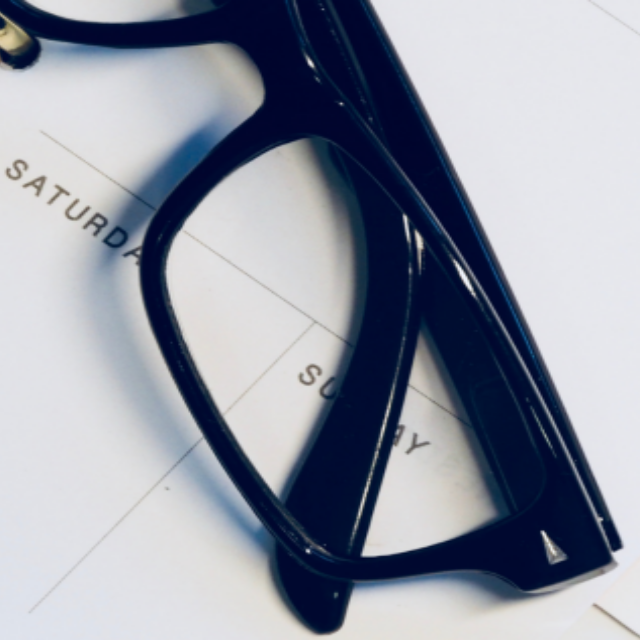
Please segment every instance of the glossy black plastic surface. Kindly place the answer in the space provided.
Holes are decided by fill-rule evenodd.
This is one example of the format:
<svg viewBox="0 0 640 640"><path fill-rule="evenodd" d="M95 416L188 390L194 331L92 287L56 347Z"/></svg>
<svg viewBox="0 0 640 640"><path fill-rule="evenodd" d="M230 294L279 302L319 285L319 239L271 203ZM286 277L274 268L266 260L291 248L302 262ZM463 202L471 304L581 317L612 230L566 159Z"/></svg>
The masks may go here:
<svg viewBox="0 0 640 640"><path fill-rule="evenodd" d="M141 271L143 294L152 328L178 387L208 442L249 504L288 553L307 568L336 580L376 580L471 569L499 575L525 591L542 590L600 572L612 565L611 548L573 459L578 444L564 425L562 434L554 419L558 404L545 399L550 383L537 386L542 370L539 358L517 348L518 341L528 348L532 341L514 313L511 299L484 241L454 175L419 107L406 110L408 92L392 119L394 86L373 88L372 60L360 52L376 52L374 44L354 45L388 142L381 139L323 68L300 19L298 4L287 0L234 0L211 13L175 21L128 25L92 25L56 19L15 0L0 0L0 10L35 36L108 46L171 46L220 41L233 42L246 50L261 71L266 89L265 102L258 112L231 134L175 189L154 218L146 236ZM165 278L166 259L175 235L201 200L228 174L272 148L305 136L328 140L370 175L412 222L424 243L425 294L431 302L429 319L462 394L474 414L493 461L512 497L512 513L503 521L443 543L410 552L375 558L359 558L329 546L313 527L305 528L268 488L237 443L198 374L173 313ZM493 273L499 284L497 301L506 319L497 313L466 258L468 253L491 288L496 286L486 275ZM422 153L433 154L445 179L439 184L423 171ZM426 194L460 236L461 252L424 198ZM417 128L397 131L394 123L417 122L425 135L416 139ZM562 550L564 557L549 556L549 539ZM410 336L411 320L396 325ZM353 20L349 19L348 37L355 43ZM484 269L478 257L484 254L491 268ZM518 474L518 459L526 466L527 474ZM405 319L412 317L405 297ZM393 58L387 55L386 64L394 68ZM452 193L459 199L445 206ZM513 336L503 323L515 326ZM363 345L357 343L354 362Z"/></svg>
<svg viewBox="0 0 640 640"><path fill-rule="evenodd" d="M336 9L357 56L376 106L377 117L384 130L389 149L413 183L433 209L481 284L524 361L553 417L599 517L613 552L622 548L621 540L606 504L577 438L573 427L525 319L472 205L460 181L441 141L369 0L339 0Z"/></svg>
<svg viewBox="0 0 640 640"><path fill-rule="evenodd" d="M406 241L413 236L395 207L359 168L345 158L343 162L348 170L363 215L367 249L368 278L366 307L356 355L351 362L348 377L335 400L330 414L301 467L286 498L286 506L301 524L334 551L357 557L363 549L380 486L398 424L413 360L420 317L417 246ZM353 53L330 4L318 1L301 6L303 23L323 68L377 134L383 136L377 121L374 105ZM290 604L313 630L320 633L330 633L342 626L352 590L353 583L326 578L306 569L278 545L276 554L278 575Z"/></svg>
<svg viewBox="0 0 640 640"><path fill-rule="evenodd" d="M622 547L619 536L564 409L507 282L468 198L456 175L436 132L408 78L369 0L343 0L335 4L328 0L321 3L325 21L331 22L330 33L340 32L336 39L348 42L348 47L335 43L334 50L342 48L341 63L350 69L341 83L330 64L331 47L327 46L307 28L317 54L324 67L389 148L425 199L435 208L439 219L478 276L534 377L555 419L601 521L612 550ZM496 379L485 350L483 375L473 374L484 383L484 394L471 385L469 368L464 366L463 339L464 327L455 326L462 332L448 330L447 324L452 308L444 316L436 314L440 306L428 305L429 295L426 291L424 315L431 331L438 336L437 343L453 377L469 414L478 428L478 434L506 501L512 511L530 502L538 469L524 430L501 433L496 420L489 420L487 415L491 407L501 410L502 423L507 421L506 410L515 411L514 403L505 393L505 388ZM338 620L336 612L346 605L347 591L337 591L316 596L303 610L314 612L306 618L317 629L317 618L324 614L325 630ZM309 581L298 575L298 581L291 581L290 593L304 593ZM331 464L331 451L325 450L324 462ZM305 27L311 23L304 13Z"/></svg>

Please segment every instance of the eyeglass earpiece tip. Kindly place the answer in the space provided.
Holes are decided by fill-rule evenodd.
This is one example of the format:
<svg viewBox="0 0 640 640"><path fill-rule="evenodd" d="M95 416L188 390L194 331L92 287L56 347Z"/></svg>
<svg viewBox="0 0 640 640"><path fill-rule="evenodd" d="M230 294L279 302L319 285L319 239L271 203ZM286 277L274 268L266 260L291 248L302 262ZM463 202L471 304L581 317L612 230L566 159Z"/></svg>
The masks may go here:
<svg viewBox="0 0 640 640"><path fill-rule="evenodd" d="M331 579L311 572L300 564L278 545L276 552L276 570L275 577L282 596L303 623L316 634L327 635L337 631L343 626L353 587L353 582Z"/></svg>
<svg viewBox="0 0 640 640"><path fill-rule="evenodd" d="M40 56L41 48L39 41L27 33L17 25L0 14L0 67L5 69L14 70L24 70L34 65Z"/></svg>

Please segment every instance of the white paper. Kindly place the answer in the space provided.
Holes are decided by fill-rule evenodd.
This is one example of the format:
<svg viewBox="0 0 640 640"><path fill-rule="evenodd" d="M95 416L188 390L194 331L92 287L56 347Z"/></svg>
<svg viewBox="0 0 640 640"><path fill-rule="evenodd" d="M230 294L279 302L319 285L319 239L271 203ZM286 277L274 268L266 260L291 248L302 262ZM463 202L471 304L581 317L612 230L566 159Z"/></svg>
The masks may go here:
<svg viewBox="0 0 640 640"><path fill-rule="evenodd" d="M608 640L635 640L638 636L631 631L594 604L562 638L562 640L600 640L604 638Z"/></svg>
<svg viewBox="0 0 640 640"><path fill-rule="evenodd" d="M221 139L259 105L262 87L254 69L232 47L212 46L166 51L113 51L46 43L41 61L25 73L3 73L0 130L0 194L5 225L1 241L3 312L2 493L0 551L0 621L7 634L31 640L89 638L300 638L312 636L291 614L276 591L269 563L270 541L208 451L172 383L148 328L139 294L135 253L151 215L176 183ZM639 485L634 463L632 399L636 372L638 310L632 282L639 266L633 238L638 231L637 141L637 39L588 2L413 2L377 4L478 210L545 355L628 546L621 559L637 555L640 526L627 488ZM209 311L223 330L212 331L211 378L216 397L242 442L275 488L280 488L326 405L318 386L346 366L351 310L358 300L358 228L347 228L343 218L311 211L306 224L286 216L243 218L224 210L212 220L188 228L179 241L191 265L205 274L186 299L209 287L222 303ZM403 417L406 435L435 443L408 454L406 439L396 446L366 552L378 552L394 544L412 544L424 523L427 544L494 519L499 510L475 480L471 442L456 402L439 377L423 343ZM607 578L544 597L523 597L494 578L460 575L357 587L341 638L474 638L555 638L603 591ZM122 248L109 248L103 240L118 226L129 236ZM312 363L324 371L317 384L305 386L298 379ZM404 541L386 527L385 511L399 525ZM406 491L406 486L436 488L425 494ZM78 221L68 219L86 207L91 209Z"/></svg>
<svg viewBox="0 0 640 640"><path fill-rule="evenodd" d="M612 19L636 34L640 36L640 6L633 0L588 0L595 6L604 12Z"/></svg>
<svg viewBox="0 0 640 640"><path fill-rule="evenodd" d="M640 599L640 563L636 562L633 566L626 571L598 600L598 606L631 630L640 636L640 614L638 610L638 603Z"/></svg>
<svg viewBox="0 0 640 640"><path fill-rule="evenodd" d="M640 68L640 38L629 27L636 2L598 3L627 24L623 24L588 1L557 2L492 2L414 3L411 25L392 4L380 3L381 15L433 118L479 214L541 348L623 537L626 549L616 557L625 564L637 555L639 538L637 440L635 406L640 346L636 330L640 316L637 279L640 268L638 253L640 189L637 181L640 95L635 79Z"/></svg>

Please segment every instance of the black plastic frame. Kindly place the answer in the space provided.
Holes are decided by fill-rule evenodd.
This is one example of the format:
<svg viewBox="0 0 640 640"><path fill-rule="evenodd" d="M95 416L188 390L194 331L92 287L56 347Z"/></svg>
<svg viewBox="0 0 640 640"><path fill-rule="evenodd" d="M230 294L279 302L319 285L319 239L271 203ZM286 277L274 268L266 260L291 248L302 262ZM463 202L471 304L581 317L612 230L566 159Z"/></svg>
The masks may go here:
<svg viewBox="0 0 640 640"><path fill-rule="evenodd" d="M378 120L385 131L388 147L403 169L433 209L480 282L522 357L549 409L589 494L613 551L623 547L614 522L572 426L570 419L517 301L470 200L425 109L369 0L340 0L336 10L357 53L359 64L367 79L369 91L375 102Z"/></svg>
<svg viewBox="0 0 640 640"><path fill-rule="evenodd" d="M178 387L211 447L248 503L286 551L307 568L332 578L361 581L380 580L458 570L476 570L498 575L526 591L541 591L596 574L613 566L611 550L592 503L544 399L500 319L471 269L423 198L388 149L323 70L306 33L295 0L234 0L208 13L171 21L122 25L77 22L55 17L16 0L0 0L0 11L33 36L82 44L127 48L181 46L227 41L245 49L262 73L266 93L264 103L255 114L220 143L171 194L152 221L145 240L141 270L143 296L152 328ZM210 190L232 172L258 156L282 144L306 137L326 139L361 166L380 186L411 221L425 244L425 258L434 270L436 280L451 288L469 327L485 346L491 366L498 372L505 396L513 402L543 471L539 488L528 504L500 522L440 544L410 552L374 558L351 557L334 553L303 528L263 481L234 438L198 374L173 313L165 278L166 259L172 242L184 222ZM555 564L545 554L545 535L559 543L569 557ZM408 311L403 331L411 325Z"/></svg>

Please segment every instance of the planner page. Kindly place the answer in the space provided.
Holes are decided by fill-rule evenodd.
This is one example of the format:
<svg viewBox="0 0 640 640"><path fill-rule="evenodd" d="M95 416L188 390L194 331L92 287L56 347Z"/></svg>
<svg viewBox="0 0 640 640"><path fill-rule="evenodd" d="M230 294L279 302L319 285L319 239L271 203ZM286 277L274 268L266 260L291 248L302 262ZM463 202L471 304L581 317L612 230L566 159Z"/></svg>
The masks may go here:
<svg viewBox="0 0 640 640"><path fill-rule="evenodd" d="M628 551L637 547L632 533L637 514L627 506L635 499L635 465L631 463L635 440L633 401L638 375L634 364L639 351L635 327L640 307L636 288L639 186L636 179L639 129L636 115L640 96L633 80L639 63L640 38L625 24L605 13L592 2L568 1L558 3L456 2L445 5L432 1L426 8L412 7L416 19L410 25L382 2L379 10L442 136L529 321L621 529ZM632 9L636 3L620 1L616 6ZM617 479L621 482L619 491L606 486ZM616 3L599 2L612 10Z"/></svg>
<svg viewBox="0 0 640 640"><path fill-rule="evenodd" d="M0 155L2 358L0 537L0 623L7 636L28 640L224 638L313 638L288 607L274 577L273 542L228 479L184 405L151 332L140 293L139 264L145 229L168 195L207 154L260 106L264 89L257 69L243 52L229 44L130 52L43 41L42 57L30 70L1 72ZM638 95L634 85L640 63L639 37L586 0L425 2L379 0L376 4L478 211L569 410L626 545L616 557L623 567L640 554L640 523L634 507L640 472L635 464L633 399L637 372L639 306L634 280L640 266L635 244L638 231ZM275 492L282 495L339 389L356 342L367 275L363 229L340 171L326 161L327 150L302 140L280 148L237 170L206 199L206 210L188 220L176 240L170 281L181 323L207 386L239 441ZM375 555L439 542L498 520L505 510L473 432L426 329L421 334L406 400L365 553ZM529 597L490 575L456 574L356 586L340 638L558 639L616 577L616 573L552 594ZM207 10L208 2L115 2L125 21ZM100 3L45 0L39 6L87 19L100 19Z"/></svg>
<svg viewBox="0 0 640 640"><path fill-rule="evenodd" d="M616 556L626 563L638 554L638 466L633 457L637 439L634 399L639 378L636 365L640 347L636 330L640 316L637 275L640 271L638 255L640 184L637 179L640 130L637 116L640 102L636 79L640 65L640 12L635 0L571 0L560 2L406 3L401 11L390 3L375 3L459 172L517 296L571 416L622 535L625 549ZM635 603L632 572L598 602L628 625L632 612L615 593ZM409 11L414 16L410 25L404 17Z"/></svg>
<svg viewBox="0 0 640 640"><path fill-rule="evenodd" d="M640 562L636 562L598 599L598 606L640 637L640 616L637 609L637 604L640 598Z"/></svg>
<svg viewBox="0 0 640 640"><path fill-rule="evenodd" d="M607 638L607 640L636 640L639 636L621 623L598 606L593 605L569 630L562 638L562 640L600 640L600 638Z"/></svg>

